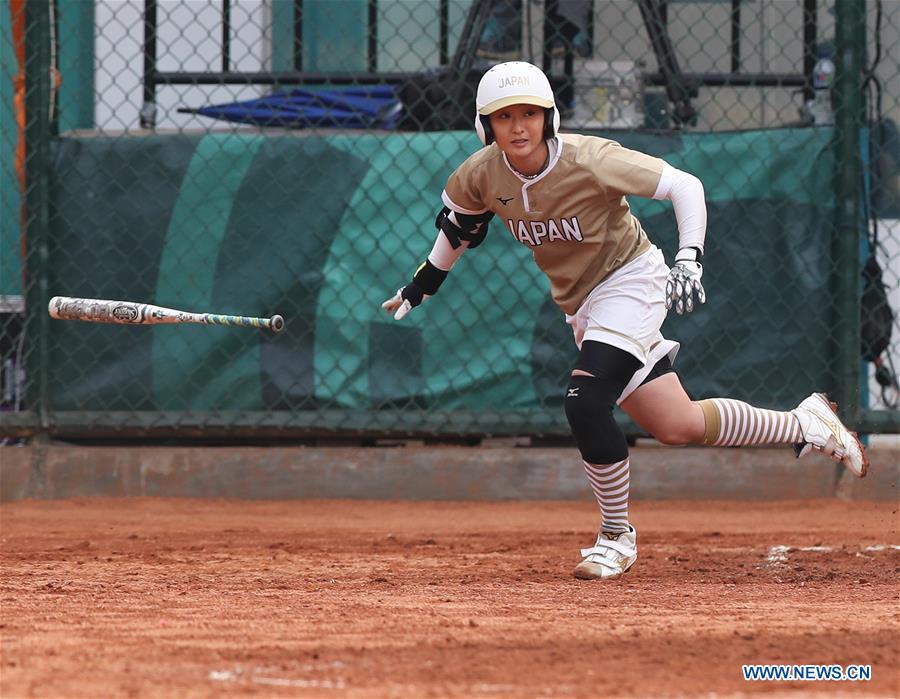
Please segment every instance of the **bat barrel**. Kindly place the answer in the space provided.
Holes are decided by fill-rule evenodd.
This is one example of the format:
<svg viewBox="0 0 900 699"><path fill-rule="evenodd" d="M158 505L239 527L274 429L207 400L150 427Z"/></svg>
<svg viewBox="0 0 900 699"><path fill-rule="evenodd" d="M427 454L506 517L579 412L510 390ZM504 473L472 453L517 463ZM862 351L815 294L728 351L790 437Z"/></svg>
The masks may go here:
<svg viewBox="0 0 900 699"><path fill-rule="evenodd" d="M101 323L140 324L147 322L146 317L147 304L143 304L127 301L55 296L48 303L48 312L52 318L62 320L77 320Z"/></svg>

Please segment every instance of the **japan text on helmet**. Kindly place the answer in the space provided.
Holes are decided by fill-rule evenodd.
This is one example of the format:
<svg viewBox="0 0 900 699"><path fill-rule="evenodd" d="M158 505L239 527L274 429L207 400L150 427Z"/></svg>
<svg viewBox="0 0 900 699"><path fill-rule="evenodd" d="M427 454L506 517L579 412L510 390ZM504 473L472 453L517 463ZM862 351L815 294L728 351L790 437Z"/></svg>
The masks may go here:
<svg viewBox="0 0 900 699"><path fill-rule="evenodd" d="M521 61L512 61L495 65L482 76L477 89L476 101L475 128L483 144L489 145L494 139L490 124L489 114L513 104L531 104L545 109L545 120L544 135L545 139L554 137L558 131L560 120L550 83L543 71L533 64Z"/></svg>

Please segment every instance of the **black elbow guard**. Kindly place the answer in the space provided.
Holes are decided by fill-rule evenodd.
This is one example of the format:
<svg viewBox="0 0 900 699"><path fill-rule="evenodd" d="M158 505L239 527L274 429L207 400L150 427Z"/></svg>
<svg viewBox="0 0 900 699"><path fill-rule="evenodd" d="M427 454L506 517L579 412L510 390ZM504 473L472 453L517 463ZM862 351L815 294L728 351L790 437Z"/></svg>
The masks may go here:
<svg viewBox="0 0 900 699"><path fill-rule="evenodd" d="M443 232L454 249L460 247L462 241L468 241L470 250L476 247L486 238L489 220L495 215L490 211L475 215L460 214L452 211L447 207L443 207L438 214L435 221L435 227ZM451 212L458 223L454 223L450 218Z"/></svg>

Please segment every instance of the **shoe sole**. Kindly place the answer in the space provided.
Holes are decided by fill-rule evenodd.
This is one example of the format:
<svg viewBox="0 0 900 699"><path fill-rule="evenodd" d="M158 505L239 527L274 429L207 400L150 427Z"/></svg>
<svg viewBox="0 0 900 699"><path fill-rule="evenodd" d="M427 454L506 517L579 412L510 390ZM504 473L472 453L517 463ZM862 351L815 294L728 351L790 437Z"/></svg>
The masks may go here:
<svg viewBox="0 0 900 699"><path fill-rule="evenodd" d="M867 453L856 432L847 431L853 438L862 457L861 471L857 475L853 470L848 468L853 475L859 478L863 478L867 473L869 465L869 461ZM816 394L829 409L841 426L846 430L847 428L840 419L837 413L838 406L836 402L829 400L828 396L822 393Z"/></svg>
<svg viewBox="0 0 900 699"><path fill-rule="evenodd" d="M619 579L629 572L636 561L636 559L634 560L619 574L612 576L605 576L592 575L586 572L581 575L577 566L572 575L577 579L584 580L602 580L606 581Z"/></svg>

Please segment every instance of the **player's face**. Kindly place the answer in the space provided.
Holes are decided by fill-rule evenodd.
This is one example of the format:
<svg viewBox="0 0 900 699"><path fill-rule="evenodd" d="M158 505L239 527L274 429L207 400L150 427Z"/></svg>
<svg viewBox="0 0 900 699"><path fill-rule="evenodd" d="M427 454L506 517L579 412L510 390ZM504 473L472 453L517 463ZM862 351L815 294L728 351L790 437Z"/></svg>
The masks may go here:
<svg viewBox="0 0 900 699"><path fill-rule="evenodd" d="M548 151L543 137L545 113L543 108L527 104L514 104L490 114L490 122L497 145L503 150L513 167L523 174L532 174L540 170L546 159Z"/></svg>

